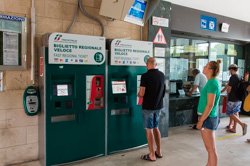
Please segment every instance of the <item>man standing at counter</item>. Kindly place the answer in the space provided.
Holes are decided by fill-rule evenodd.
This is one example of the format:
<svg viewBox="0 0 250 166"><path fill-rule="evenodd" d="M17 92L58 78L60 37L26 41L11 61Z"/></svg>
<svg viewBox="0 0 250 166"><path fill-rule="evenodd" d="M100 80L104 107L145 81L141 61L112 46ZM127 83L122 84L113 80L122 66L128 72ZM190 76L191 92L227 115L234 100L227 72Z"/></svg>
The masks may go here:
<svg viewBox="0 0 250 166"><path fill-rule="evenodd" d="M148 71L141 76L140 91L139 89L138 97L143 97L142 110L144 125L145 130L146 128L146 135L148 143L149 153L150 154L143 155L142 154L141 159L149 161L156 161L156 158L161 158L163 157L161 151L161 134L158 128L159 122L159 115L160 111L163 107L163 98L165 94L165 85L164 83L165 79L164 74L157 69L156 68L156 61L154 58L150 57L147 61L146 66ZM154 143L157 145L156 150L154 150Z"/></svg>
<svg viewBox="0 0 250 166"><path fill-rule="evenodd" d="M198 87L200 93L201 91L206 84L207 83L207 79L205 75L202 73L201 73L199 69L194 69L193 68L192 73L195 78L193 86L189 92L187 94L188 96L192 96L192 95L197 89Z"/></svg>
<svg viewBox="0 0 250 166"><path fill-rule="evenodd" d="M187 94L188 96L192 96L193 92L195 92L197 89L198 87L200 93L202 89L203 89L207 82L207 80L206 76L202 73L201 73L199 69L194 69L193 68L192 73L195 78L193 85L193 86L189 92ZM191 128L196 129L196 124ZM198 117L195 118L198 119Z"/></svg>

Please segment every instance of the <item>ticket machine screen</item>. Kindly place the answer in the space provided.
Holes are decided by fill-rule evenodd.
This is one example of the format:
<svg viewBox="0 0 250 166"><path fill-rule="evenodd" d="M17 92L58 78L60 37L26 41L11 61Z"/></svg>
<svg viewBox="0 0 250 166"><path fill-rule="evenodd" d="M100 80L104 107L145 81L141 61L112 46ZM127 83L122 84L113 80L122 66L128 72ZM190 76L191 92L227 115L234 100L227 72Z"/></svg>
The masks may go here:
<svg viewBox="0 0 250 166"><path fill-rule="evenodd" d="M126 81L124 80L115 80L117 81L112 81L112 93L115 94L123 94L127 93L126 85Z"/></svg>
<svg viewBox="0 0 250 166"><path fill-rule="evenodd" d="M57 96L71 96L72 94L72 88L71 84L56 84L55 86L54 84L54 88L53 92L54 90L54 95Z"/></svg>

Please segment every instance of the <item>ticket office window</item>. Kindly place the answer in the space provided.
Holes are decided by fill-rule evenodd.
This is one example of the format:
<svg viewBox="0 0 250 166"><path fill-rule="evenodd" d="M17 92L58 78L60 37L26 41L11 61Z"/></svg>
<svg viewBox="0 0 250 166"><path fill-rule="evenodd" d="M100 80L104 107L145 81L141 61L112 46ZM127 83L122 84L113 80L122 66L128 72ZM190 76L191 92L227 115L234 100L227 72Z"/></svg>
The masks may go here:
<svg viewBox="0 0 250 166"><path fill-rule="evenodd" d="M26 41L27 43L27 21L25 17L23 17L13 16L0 14L0 70L22 70L26 68L26 62L27 46Z"/></svg>
<svg viewBox="0 0 250 166"><path fill-rule="evenodd" d="M192 71L195 67L202 71L204 66L210 61L214 60L221 59L222 62L220 75L218 76L219 80L223 82L227 82L229 78L228 67L229 65L234 63L238 64L240 68L239 75L243 75L244 69L243 46L234 43L224 42L219 42L210 40L202 39L197 39L177 37L172 37L171 40L170 53L171 57L170 62L171 66L170 67L170 80L181 80L186 81L193 80Z"/></svg>

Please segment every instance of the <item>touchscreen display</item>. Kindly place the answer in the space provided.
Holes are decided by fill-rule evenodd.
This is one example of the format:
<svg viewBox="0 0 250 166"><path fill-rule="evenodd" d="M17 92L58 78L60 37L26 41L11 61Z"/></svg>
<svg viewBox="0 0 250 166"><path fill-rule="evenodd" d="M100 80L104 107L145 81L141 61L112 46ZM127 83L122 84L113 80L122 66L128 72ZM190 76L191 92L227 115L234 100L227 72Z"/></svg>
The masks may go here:
<svg viewBox="0 0 250 166"><path fill-rule="evenodd" d="M62 83L63 84L59 83L61 84L54 84L53 87L53 95L56 96L71 96L72 94L72 84Z"/></svg>
<svg viewBox="0 0 250 166"><path fill-rule="evenodd" d="M119 81L112 81L112 93L115 94L122 94L127 93L126 85L126 81L125 80L121 80Z"/></svg>

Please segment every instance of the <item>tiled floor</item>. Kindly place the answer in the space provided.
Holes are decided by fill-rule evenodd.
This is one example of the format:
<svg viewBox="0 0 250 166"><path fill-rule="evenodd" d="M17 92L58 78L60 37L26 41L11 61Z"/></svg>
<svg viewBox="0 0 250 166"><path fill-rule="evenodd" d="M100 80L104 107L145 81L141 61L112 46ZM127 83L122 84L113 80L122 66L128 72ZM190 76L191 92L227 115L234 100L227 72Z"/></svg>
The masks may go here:
<svg viewBox="0 0 250 166"><path fill-rule="evenodd" d="M74 166L141 166L139 165L148 166L205 166L207 158L207 153L204 147L200 134L199 130L194 130L189 126L183 126L181 127L171 128L169 132L169 138L162 138L162 148L164 157L161 159L159 159L155 162L151 162L145 161L140 159L140 155L148 153L148 149L144 148L122 153L119 153L107 156L89 160L69 165ZM219 128L216 134L217 146L219 157L219 162L218 166L250 166L250 143L246 143L246 139L250 137L250 129L248 134L246 136L242 136L242 131L239 125L236 134L226 133L225 128L228 122L228 118L222 118ZM40 164L37 161L20 166L36 166ZM242 117L241 119L248 124L250 128L250 122L250 117Z"/></svg>

